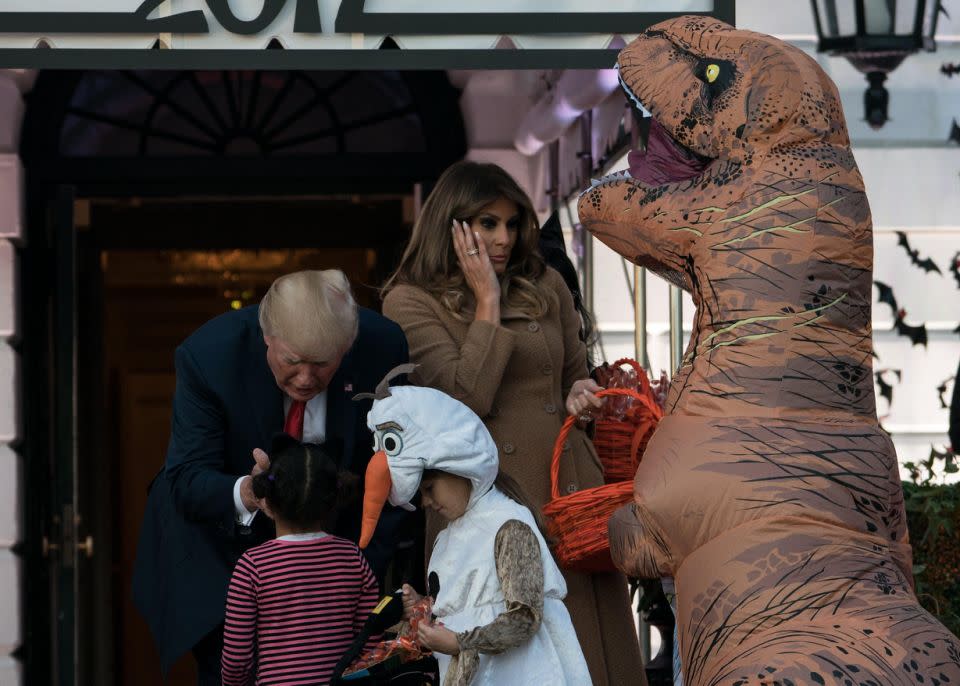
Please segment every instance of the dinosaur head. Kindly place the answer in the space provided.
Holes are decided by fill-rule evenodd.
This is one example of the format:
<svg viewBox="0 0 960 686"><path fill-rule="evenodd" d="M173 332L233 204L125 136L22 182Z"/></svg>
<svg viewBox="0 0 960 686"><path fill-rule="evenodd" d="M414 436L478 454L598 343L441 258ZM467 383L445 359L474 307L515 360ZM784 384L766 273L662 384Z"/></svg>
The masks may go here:
<svg viewBox="0 0 960 686"><path fill-rule="evenodd" d="M659 126L652 127L653 135L663 132L679 150L707 158L749 164L776 145L824 141L847 145L845 125L836 88L815 62L803 52L771 36L738 29L708 17L685 16L653 26L620 52L618 66L621 83L630 101L639 111L651 114Z"/></svg>

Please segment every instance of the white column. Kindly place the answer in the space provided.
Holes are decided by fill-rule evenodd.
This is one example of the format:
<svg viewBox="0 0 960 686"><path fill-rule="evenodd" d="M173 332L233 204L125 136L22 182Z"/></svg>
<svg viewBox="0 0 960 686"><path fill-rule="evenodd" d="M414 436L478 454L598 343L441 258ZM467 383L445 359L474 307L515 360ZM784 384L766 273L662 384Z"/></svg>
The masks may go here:
<svg viewBox="0 0 960 686"><path fill-rule="evenodd" d="M23 170L17 153L24 107L21 89L31 81L28 73L0 70L0 474L5 475L0 481L0 684L22 684L22 666L11 654L20 644L22 577L21 560L11 552L12 545L22 537L21 478L21 460L11 445L21 434L20 414L21 392L19 373L19 355L10 344L19 332L17 255L16 246L20 244L24 235Z"/></svg>

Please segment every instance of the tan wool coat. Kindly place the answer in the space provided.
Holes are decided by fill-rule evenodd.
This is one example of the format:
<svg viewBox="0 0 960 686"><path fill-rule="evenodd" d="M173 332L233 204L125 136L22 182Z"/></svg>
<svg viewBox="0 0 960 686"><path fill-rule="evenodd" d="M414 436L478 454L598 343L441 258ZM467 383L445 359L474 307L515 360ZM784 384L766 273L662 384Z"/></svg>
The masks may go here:
<svg viewBox="0 0 960 686"><path fill-rule="evenodd" d="M554 442L566 416L565 398L575 380L587 377L586 349L579 337L580 321L567 288L559 273L549 268L542 277L548 292L549 310L537 320L507 307L502 308L500 326L473 319L473 310L465 310L460 320L427 291L413 286L396 286L384 299L383 313L401 326L408 340L411 361L420 365L411 377L411 382L441 390L465 403L482 418L499 448L501 468L519 483L534 507L541 507L550 500L550 464ZM620 573L588 574L564 572L568 587L566 602L595 685L644 684L645 680L625 579ZM571 433L562 459L559 480L561 495L603 484L602 469L589 437L575 428ZM427 544L429 549L441 525L428 521Z"/></svg>

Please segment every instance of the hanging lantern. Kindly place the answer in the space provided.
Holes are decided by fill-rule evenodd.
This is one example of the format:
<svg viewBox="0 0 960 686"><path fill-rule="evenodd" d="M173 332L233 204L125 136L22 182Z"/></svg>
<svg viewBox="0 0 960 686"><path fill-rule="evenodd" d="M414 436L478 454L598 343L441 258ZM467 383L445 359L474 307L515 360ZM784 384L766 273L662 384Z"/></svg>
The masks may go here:
<svg viewBox="0 0 960 686"><path fill-rule="evenodd" d="M938 16L943 9L940 0L811 0L818 37L818 51L847 58L853 66L866 75L869 85L864 95L865 119L872 128L879 129L887 120L888 93L884 85L888 73L894 70L907 56L920 50L932 51L936 48L934 39Z"/></svg>

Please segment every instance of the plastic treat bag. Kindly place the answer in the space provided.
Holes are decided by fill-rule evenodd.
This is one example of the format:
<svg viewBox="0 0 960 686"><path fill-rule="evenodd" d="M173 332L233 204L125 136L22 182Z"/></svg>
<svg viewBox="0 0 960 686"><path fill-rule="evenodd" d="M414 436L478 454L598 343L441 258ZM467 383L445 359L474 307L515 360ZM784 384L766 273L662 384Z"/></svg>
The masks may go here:
<svg viewBox="0 0 960 686"><path fill-rule="evenodd" d="M356 659L343 673L343 680L348 681L375 676L381 671L388 672L403 664L420 659L431 653L421 647L417 638L419 623L425 620L429 621L432 609L432 599L426 595L414 606L410 619L402 625L400 633L394 638L383 640Z"/></svg>

